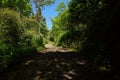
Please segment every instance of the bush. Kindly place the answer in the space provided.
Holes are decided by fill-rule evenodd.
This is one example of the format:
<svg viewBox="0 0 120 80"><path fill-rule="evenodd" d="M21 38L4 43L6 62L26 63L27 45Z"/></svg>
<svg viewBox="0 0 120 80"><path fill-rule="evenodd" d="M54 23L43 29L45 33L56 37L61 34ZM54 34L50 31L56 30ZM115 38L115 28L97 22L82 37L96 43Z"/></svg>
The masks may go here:
<svg viewBox="0 0 120 80"><path fill-rule="evenodd" d="M12 10L4 8L5 9L0 9L0 20L1 18L0 23L0 71L4 70L11 62L13 62L21 60L21 58L26 57L24 56L29 56L33 55L34 52L35 54L36 49L43 46L43 39L44 38L40 37L38 30L39 24L36 20L27 18L23 16L20 16L20 14Z"/></svg>
<svg viewBox="0 0 120 80"><path fill-rule="evenodd" d="M0 67L6 67L8 62L9 62L8 55L9 57L13 55L14 55L14 53L16 49L17 47L18 49L18 44L20 40L20 37L22 33L22 21L20 19L20 14L12 10L6 9L0 9L0 20L1 18L0 23L0 49L1 63Z"/></svg>
<svg viewBox="0 0 120 80"><path fill-rule="evenodd" d="M33 49L31 48L36 49L40 47L43 47L43 37L42 37L40 32L39 31L40 26L38 22L36 20L29 18L25 19L27 18L23 19L25 28L25 30L21 37L21 39L20 46L21 44L23 49L24 48L26 50L30 51L30 49Z"/></svg>
<svg viewBox="0 0 120 80"><path fill-rule="evenodd" d="M65 32L61 34L60 34L55 43L55 45L60 46L62 46L68 48L72 48L77 50L81 50L81 48L83 41L84 41L82 37L83 33L80 31L74 31L70 32L72 31L68 31L66 32Z"/></svg>

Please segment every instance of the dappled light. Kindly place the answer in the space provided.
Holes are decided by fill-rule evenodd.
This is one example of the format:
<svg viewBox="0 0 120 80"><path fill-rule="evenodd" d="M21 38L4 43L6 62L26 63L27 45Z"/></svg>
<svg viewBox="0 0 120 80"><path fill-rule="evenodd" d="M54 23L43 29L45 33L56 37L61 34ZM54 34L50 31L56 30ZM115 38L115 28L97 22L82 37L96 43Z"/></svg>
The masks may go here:
<svg viewBox="0 0 120 80"><path fill-rule="evenodd" d="M120 37L120 33L119 29L120 21L120 0L0 0L0 80L120 80Z"/></svg>
<svg viewBox="0 0 120 80"><path fill-rule="evenodd" d="M78 54L79 53L70 52L72 53L68 52L63 53L61 52L50 52L48 53L44 53L46 54L39 53L35 56L30 59L26 60L22 63L21 63L13 68L8 70L8 71L5 72L8 74L9 72L9 75L7 75L6 75L9 80L14 80L12 79L21 80L25 79L34 80L52 80L50 79L54 80L59 79L61 80L66 79L64 80L69 79L67 80L80 79L82 74L83 76L84 74L84 76L83 80L86 80L86 75L89 73L93 73L95 71L88 69L89 66L89 69L92 65L91 63L86 61L86 59L82 59L81 61L81 59ZM88 63L90 64L86 64L86 62ZM87 70L88 73L86 73ZM83 69L84 68L86 69ZM13 75L14 74L16 75Z"/></svg>
<svg viewBox="0 0 120 80"><path fill-rule="evenodd" d="M102 79L100 74L96 71L96 66L94 65L89 61L81 56L79 56L79 53L75 52L49 52L44 54L42 53L36 53L38 54L34 56L30 58L29 58L17 65L12 65L16 67L12 67L9 69L4 73L6 78L10 80L14 80L12 79L19 80L50 80L81 80L100 80Z"/></svg>
<svg viewBox="0 0 120 80"><path fill-rule="evenodd" d="M31 63L35 61L33 60L29 60L25 62L25 65L29 65Z"/></svg>

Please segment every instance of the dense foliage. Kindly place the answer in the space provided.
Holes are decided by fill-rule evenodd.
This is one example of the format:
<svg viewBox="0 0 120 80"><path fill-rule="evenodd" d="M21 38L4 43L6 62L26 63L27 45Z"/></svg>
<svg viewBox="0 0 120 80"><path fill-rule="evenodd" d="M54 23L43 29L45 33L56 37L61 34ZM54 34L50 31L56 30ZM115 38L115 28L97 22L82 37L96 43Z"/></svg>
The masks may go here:
<svg viewBox="0 0 120 80"><path fill-rule="evenodd" d="M43 46L47 43L48 38L56 44L54 45L61 46L67 48L72 48L80 52L80 55L83 55L93 62L96 66L98 71L102 70L101 71L113 73L119 75L120 73L119 71L120 63L119 55L120 51L120 42L119 44L120 39L119 38L120 34L119 29L120 21L119 23L120 15L120 1L118 0L71 0L67 3L61 2L56 9L56 11L60 13L54 18L52 19L53 25L52 30L49 31L49 37L48 34L48 30L46 26L46 22L45 18L44 18L41 13L41 9L45 6L43 5L48 5L54 3L54 0L33 0L34 4L35 5L37 9L36 14L32 15L32 7L30 1L31 0L1 0L0 3L0 71L4 70L10 63L17 61L22 57L33 55L33 53L37 50L41 50Z"/></svg>
<svg viewBox="0 0 120 80"><path fill-rule="evenodd" d="M38 27L40 26L38 22L35 20L24 17L21 18L20 14L12 10L11 10L4 8L2 9L0 9L0 33L1 31L0 36L0 58L1 60L0 65L1 69L5 67L8 67L6 66L10 63L9 62L16 60L15 61L19 59L17 58L27 55L31 55L31 53L33 54L36 50L36 48L40 48L38 47L43 46L43 42L42 38L43 39L38 33Z"/></svg>
<svg viewBox="0 0 120 80"><path fill-rule="evenodd" d="M36 14L32 15L33 14L32 9L32 4L34 4L30 2L33 0L1 0L0 3L0 72L7 68L9 64L17 62L23 59L25 58L23 57L28 57L33 55L36 51L39 51L43 49L45 43L46 45L47 41L47 33L48 31L46 26L46 22L45 18L41 15L41 11L38 10L38 12ZM36 4L41 4L40 9L45 5L52 4L53 2L53 0L49 1L37 1Z"/></svg>
<svg viewBox="0 0 120 80"><path fill-rule="evenodd" d="M13 10L17 10L16 11L21 13L22 15L29 16L31 14L32 10L32 5L30 4L30 0L0 0L0 7L3 8L8 8Z"/></svg>
<svg viewBox="0 0 120 80"><path fill-rule="evenodd" d="M120 65L117 63L120 63L119 56L120 51L119 50L120 45L119 42L119 29L120 22L119 24L120 13L119 8L120 10L120 1L118 0L71 0L69 4L68 3L68 8L64 8L64 10L62 4L59 5L57 9L58 10L62 10L61 11L57 17L53 19L53 23L54 23L51 33L51 35L57 34L57 38L56 40L56 36L52 38L54 38L57 45L62 46L74 48L81 52L81 54L82 54L89 57L98 67L98 68L102 70L111 71L117 74L116 72L120 71L119 70ZM74 44L76 46L71 46ZM61 31L61 35L60 33L59 31ZM59 7L60 7L62 8L60 9Z"/></svg>
<svg viewBox="0 0 120 80"><path fill-rule="evenodd" d="M74 21L71 20L75 18L72 18L71 14L72 15L72 13L70 11L70 9L67 5L62 2L58 5L58 6L56 10L59 12L59 15L53 19L52 18L53 24L52 30L50 36L54 39L55 43L55 45L66 47L70 48L79 49L82 45L82 44L84 41L82 35L83 37L84 31L86 28L86 24L82 23L80 23L78 24ZM73 11L76 13L78 12ZM77 25L74 25L75 24Z"/></svg>

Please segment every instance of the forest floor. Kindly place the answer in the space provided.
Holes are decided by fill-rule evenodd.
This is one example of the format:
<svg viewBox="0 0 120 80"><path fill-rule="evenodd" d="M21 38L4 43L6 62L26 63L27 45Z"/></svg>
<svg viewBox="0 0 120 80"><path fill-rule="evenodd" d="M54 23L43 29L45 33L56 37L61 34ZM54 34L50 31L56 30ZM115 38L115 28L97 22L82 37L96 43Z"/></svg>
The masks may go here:
<svg viewBox="0 0 120 80"><path fill-rule="evenodd" d="M111 80L109 79L105 79L104 76L105 75L98 75L101 73L96 72L96 66L92 63L86 59L82 56L79 56L79 53L64 49L60 47L56 47L51 44L47 44L46 46L45 44L45 50L44 50L40 52L35 54L34 56L30 57L29 57L21 62L14 65L12 65L1 75L0 76L0 80Z"/></svg>

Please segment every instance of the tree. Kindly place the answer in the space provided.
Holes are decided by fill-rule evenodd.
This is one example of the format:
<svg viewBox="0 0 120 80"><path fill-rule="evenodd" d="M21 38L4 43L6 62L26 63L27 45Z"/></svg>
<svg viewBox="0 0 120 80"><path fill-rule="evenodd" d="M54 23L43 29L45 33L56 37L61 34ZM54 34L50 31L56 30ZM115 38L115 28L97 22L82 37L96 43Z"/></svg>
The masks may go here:
<svg viewBox="0 0 120 80"><path fill-rule="evenodd" d="M26 16L30 16L30 15L32 12L32 6L30 2L30 0L1 0L0 3L0 7L5 8L6 8L6 7L21 13L21 14Z"/></svg>
<svg viewBox="0 0 120 80"><path fill-rule="evenodd" d="M39 21L42 20L41 10L45 5L49 5L54 3L54 0L33 0L33 1L35 5L37 10L36 9L37 13L37 18Z"/></svg>
<svg viewBox="0 0 120 80"><path fill-rule="evenodd" d="M77 27L80 31L79 25L82 24L86 25L86 29L84 31L85 35L84 36L86 39L83 44L81 52L82 53L85 55L89 56L94 62L95 60L95 62L98 67L103 66L106 68L111 69L114 73L118 73L120 65L117 63L120 63L119 56L120 56L119 54L120 52L118 47L120 47L119 40L120 42L120 40L118 37L120 33L119 32L119 26L116 25L120 25L119 21L120 15L120 10L119 12L120 6L120 1L118 0L72 0L69 5L69 11L70 15L69 18L69 23L67 24L71 25L68 27L72 27L72 31L73 30Z"/></svg>
<svg viewBox="0 0 120 80"><path fill-rule="evenodd" d="M56 11L61 12L66 8L66 4L65 6L64 2L60 2L57 8L56 7Z"/></svg>
<svg viewBox="0 0 120 80"><path fill-rule="evenodd" d="M34 4L35 2L36 8L40 8L46 6L44 5L49 5L54 3L55 0L33 0Z"/></svg>

